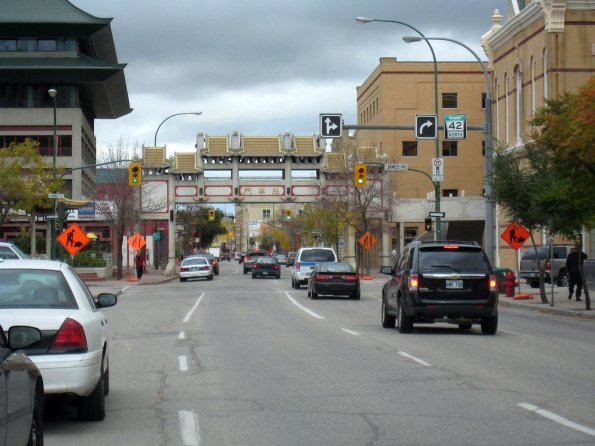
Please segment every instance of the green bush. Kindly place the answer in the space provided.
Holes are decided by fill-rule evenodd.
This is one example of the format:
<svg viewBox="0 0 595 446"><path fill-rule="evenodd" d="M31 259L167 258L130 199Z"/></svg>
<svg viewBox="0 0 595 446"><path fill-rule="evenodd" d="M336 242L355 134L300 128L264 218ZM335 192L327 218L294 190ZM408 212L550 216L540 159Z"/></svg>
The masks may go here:
<svg viewBox="0 0 595 446"><path fill-rule="evenodd" d="M101 251L91 250L83 250L75 255L73 261L73 267L105 267L107 264L103 256Z"/></svg>

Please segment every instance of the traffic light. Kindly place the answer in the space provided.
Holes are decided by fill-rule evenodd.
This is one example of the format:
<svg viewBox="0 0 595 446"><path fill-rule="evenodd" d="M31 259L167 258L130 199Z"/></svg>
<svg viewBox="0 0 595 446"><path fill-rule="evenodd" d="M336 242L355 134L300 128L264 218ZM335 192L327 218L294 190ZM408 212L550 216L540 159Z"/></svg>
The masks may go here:
<svg viewBox="0 0 595 446"><path fill-rule="evenodd" d="M427 232L432 231L432 219L428 217L429 218L425 218L424 227Z"/></svg>
<svg viewBox="0 0 595 446"><path fill-rule="evenodd" d="M140 186L142 183L142 163L138 162L131 162L128 167L128 180L130 186Z"/></svg>
<svg viewBox="0 0 595 446"><path fill-rule="evenodd" d="M285 209L285 214L286 220L290 220L292 216L292 212L291 209Z"/></svg>
<svg viewBox="0 0 595 446"><path fill-rule="evenodd" d="M208 211L208 221L214 221L215 219L215 210L212 208L211 207Z"/></svg>
<svg viewBox="0 0 595 446"><path fill-rule="evenodd" d="M357 187L362 187L366 186L367 182L367 165L365 164L356 164L354 167L354 186Z"/></svg>

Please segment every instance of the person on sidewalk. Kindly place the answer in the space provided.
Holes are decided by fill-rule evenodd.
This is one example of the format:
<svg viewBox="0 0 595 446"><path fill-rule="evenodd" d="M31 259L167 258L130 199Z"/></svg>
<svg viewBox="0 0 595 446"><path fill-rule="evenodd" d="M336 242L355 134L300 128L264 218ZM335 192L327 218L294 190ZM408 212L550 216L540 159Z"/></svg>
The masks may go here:
<svg viewBox="0 0 595 446"><path fill-rule="evenodd" d="M135 260L135 264L137 279L141 280L145 266L145 259L141 252L140 251L136 253Z"/></svg>
<svg viewBox="0 0 595 446"><path fill-rule="evenodd" d="M571 250L566 259L566 271L568 275L568 281L569 291L568 300L571 300L574 290L576 284L576 301L581 301L582 280L579 271L579 260L582 265L587 256L585 253L581 252L579 257L579 249L576 244Z"/></svg>

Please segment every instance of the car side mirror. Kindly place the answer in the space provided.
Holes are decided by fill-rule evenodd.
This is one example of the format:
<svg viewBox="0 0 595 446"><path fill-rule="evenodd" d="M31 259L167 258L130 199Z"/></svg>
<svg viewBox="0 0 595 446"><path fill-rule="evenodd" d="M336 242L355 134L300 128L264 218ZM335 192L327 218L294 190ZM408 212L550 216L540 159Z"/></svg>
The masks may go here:
<svg viewBox="0 0 595 446"><path fill-rule="evenodd" d="M98 307L102 308L109 307L116 305L117 301L117 297L113 294L109 293L100 293L97 297L97 303Z"/></svg>

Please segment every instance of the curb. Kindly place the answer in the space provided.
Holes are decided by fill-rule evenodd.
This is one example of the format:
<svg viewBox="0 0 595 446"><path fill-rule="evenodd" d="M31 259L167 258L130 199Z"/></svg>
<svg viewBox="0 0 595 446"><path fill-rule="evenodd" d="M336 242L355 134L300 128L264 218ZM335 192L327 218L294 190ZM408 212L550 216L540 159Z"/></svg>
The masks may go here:
<svg viewBox="0 0 595 446"><path fill-rule="evenodd" d="M511 301L500 300L498 305L505 307L533 311L545 314L553 314L580 319L591 320L595 320L595 312L586 310L580 312L553 307L548 304L540 304L524 305Z"/></svg>

